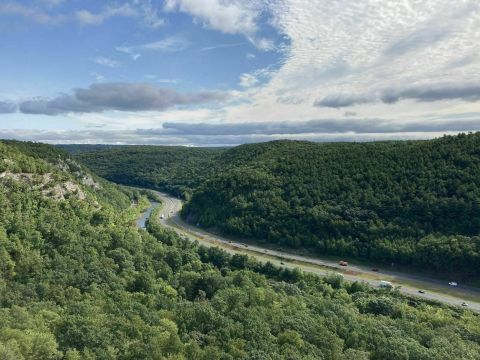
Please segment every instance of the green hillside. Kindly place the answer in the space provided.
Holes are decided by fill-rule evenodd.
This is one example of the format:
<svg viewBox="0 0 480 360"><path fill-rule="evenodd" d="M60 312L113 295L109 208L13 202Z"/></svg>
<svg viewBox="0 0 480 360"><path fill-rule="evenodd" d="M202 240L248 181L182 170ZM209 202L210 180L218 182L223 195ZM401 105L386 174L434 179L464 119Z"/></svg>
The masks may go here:
<svg viewBox="0 0 480 360"><path fill-rule="evenodd" d="M374 290L363 284L346 282L338 275L324 278L259 263L245 256L232 256L220 250L183 241L153 219L147 224L148 232L136 228L133 221L145 207L145 198L134 192L123 192L120 188L98 179L63 153L46 146L28 143L0 143L0 359L190 359L194 360L229 359L427 359L477 359L480 352L480 324L478 316L469 311L407 298L394 291Z"/></svg>
<svg viewBox="0 0 480 360"><path fill-rule="evenodd" d="M417 266L451 274L457 273L466 276L480 276L480 159L480 133L424 141L361 143L340 143L324 144L290 141L283 141L239 146L224 153L217 161L222 170L204 182L184 209L184 217L205 227L217 227L225 232L298 248L314 248L319 254L335 254Z"/></svg>
<svg viewBox="0 0 480 360"><path fill-rule="evenodd" d="M214 174L213 162L224 150L220 148L196 148L161 146L112 146L78 145L64 145L63 148L75 155L78 160L84 163L97 174L110 180L122 184L140 186L163 190L182 196L189 196L192 190L208 177Z"/></svg>

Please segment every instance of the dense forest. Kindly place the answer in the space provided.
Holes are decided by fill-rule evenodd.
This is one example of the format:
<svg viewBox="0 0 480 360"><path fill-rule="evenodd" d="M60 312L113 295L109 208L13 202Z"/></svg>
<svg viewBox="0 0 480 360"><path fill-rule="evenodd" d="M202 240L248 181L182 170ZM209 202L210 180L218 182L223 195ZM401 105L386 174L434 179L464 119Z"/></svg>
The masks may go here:
<svg viewBox="0 0 480 360"><path fill-rule="evenodd" d="M191 192L210 176L214 174L213 164L215 159L225 150L218 148L197 148L162 146L119 146L97 145L62 145L61 147L76 157L79 161L84 163L97 174L109 180L120 184L146 187L165 191L188 199Z"/></svg>
<svg viewBox="0 0 480 360"><path fill-rule="evenodd" d="M204 227L214 227L224 232L290 247L314 249L318 254L328 254L368 259L378 262L401 264L468 278L480 275L480 133L446 137L427 141L403 141L360 143L315 143L295 141L281 141L244 145L229 149L209 149L170 147L123 147L105 150L85 148L77 157L101 175L116 182L164 189L177 195L184 194L188 201L183 213L184 217Z"/></svg>
<svg viewBox="0 0 480 360"><path fill-rule="evenodd" d="M0 142L0 359L209 359L279 359L477 359L480 352L480 323L477 315L469 311L405 297L395 291L375 290L361 283L348 283L339 276L320 277L261 263L242 255L230 255L216 248L206 248L184 240L162 227L157 219L158 207L145 230L136 229L135 219L148 204L145 196L136 191L125 190L97 178L62 152L44 145Z"/></svg>
<svg viewBox="0 0 480 360"><path fill-rule="evenodd" d="M422 267L445 273L472 276L480 276L480 133L466 135L450 136L428 141L317 144L305 142L285 141L240 146L222 154L224 170L203 183L184 209L184 215L206 227L217 227L224 231L297 248L303 247L314 248L321 254L333 254Z"/></svg>

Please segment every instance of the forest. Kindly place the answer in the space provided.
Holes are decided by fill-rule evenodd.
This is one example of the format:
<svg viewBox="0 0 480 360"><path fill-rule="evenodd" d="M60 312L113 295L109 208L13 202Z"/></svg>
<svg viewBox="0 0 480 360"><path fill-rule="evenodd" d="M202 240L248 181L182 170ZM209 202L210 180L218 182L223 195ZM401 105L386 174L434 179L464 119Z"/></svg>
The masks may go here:
<svg viewBox="0 0 480 360"><path fill-rule="evenodd" d="M324 277L276 267L270 263L260 263L246 256L229 254L216 248L208 248L184 240L162 226L157 218L159 207L148 222L146 231L135 227L135 219L148 205L147 194L120 187L98 178L62 151L45 145L0 141L0 359L214 359L361 359L477 359L480 352L480 320L472 311L406 297L394 290L376 290L362 283L351 283L334 274Z"/></svg>
<svg viewBox="0 0 480 360"><path fill-rule="evenodd" d="M219 148L195 148L167 146L120 146L98 145L65 145L60 146L74 156L100 176L119 184L139 186L168 192L189 199L193 189L197 188L200 184L210 176L214 174L212 165L214 161L225 149Z"/></svg>
<svg viewBox="0 0 480 360"><path fill-rule="evenodd" d="M228 149L203 149L152 147L121 147L117 150L83 151L77 158L106 178L124 183L174 190L174 195L182 195L188 200L183 212L185 218L206 228L215 228L223 232L296 249L310 249L317 253L369 260L386 264L392 263L457 276L463 280L480 276L480 132L423 141L401 141L358 143L316 143L297 141L280 141L244 145ZM125 173L133 172L128 181L118 179ZM158 175L164 180L154 183L151 178ZM169 164L168 158L176 159Z"/></svg>

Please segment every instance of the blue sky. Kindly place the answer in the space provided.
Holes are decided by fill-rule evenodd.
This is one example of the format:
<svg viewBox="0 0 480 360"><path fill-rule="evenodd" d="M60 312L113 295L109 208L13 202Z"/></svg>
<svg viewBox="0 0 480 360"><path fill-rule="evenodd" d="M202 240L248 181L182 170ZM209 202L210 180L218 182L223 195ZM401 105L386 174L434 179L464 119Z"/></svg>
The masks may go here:
<svg viewBox="0 0 480 360"><path fill-rule="evenodd" d="M442 0L365 1L343 0L145 0L92 1L87 0L5 0L0 5L0 137L60 143L132 143L188 145L227 145L284 138L330 141L412 138L429 138L451 133L480 130L480 5L478 1Z"/></svg>

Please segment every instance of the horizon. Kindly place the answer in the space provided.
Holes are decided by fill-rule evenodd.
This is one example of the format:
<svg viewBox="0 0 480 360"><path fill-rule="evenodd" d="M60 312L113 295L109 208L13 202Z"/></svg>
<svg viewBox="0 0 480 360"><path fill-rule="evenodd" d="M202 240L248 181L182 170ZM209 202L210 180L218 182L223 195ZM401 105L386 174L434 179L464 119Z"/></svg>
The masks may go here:
<svg viewBox="0 0 480 360"><path fill-rule="evenodd" d="M471 0L387 1L381 2L281 0L135 0L70 2L63 0L8 0L0 4L0 51L8 56L0 57L0 138L56 144L157 145L200 147L226 147L285 139L319 142L363 142L401 140L424 140L480 130L480 2Z"/></svg>
<svg viewBox="0 0 480 360"><path fill-rule="evenodd" d="M92 147L96 146L103 147L136 147L140 146L151 147L172 147L195 148L202 148L219 149L232 148L244 145L252 145L273 142L282 142L286 141L299 142L305 142L319 144L334 144L338 143L353 144L385 143L392 142L428 141L441 139L446 136L451 136L453 137L461 135L467 135L480 133L480 131L475 131L473 132L462 132L451 134L443 134L437 137L422 139L386 139L388 140L367 139L358 141L352 140L324 141L317 141L298 139L284 138L255 142L250 142L235 144L210 146L208 145L178 145L174 144L170 145L169 144L129 143L127 144L117 143L54 143L31 140L21 140L13 138L10 139L6 138L0 138L0 141L9 141L30 142L38 144L52 145L58 147L67 146L79 146Z"/></svg>

